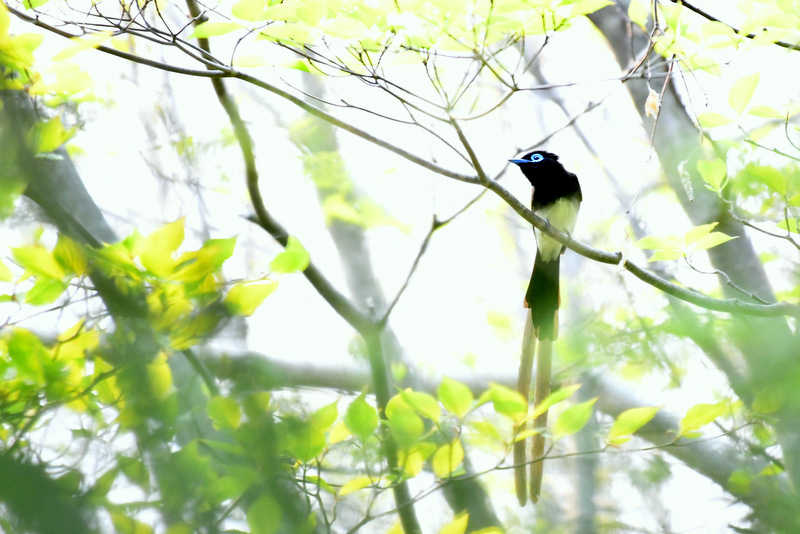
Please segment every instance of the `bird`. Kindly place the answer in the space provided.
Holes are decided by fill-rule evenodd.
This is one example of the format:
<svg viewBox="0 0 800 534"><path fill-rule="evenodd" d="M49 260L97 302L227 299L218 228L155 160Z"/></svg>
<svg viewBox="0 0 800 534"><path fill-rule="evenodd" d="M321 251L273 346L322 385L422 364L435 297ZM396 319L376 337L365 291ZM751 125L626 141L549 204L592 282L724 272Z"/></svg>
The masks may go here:
<svg viewBox="0 0 800 534"><path fill-rule="evenodd" d="M547 424L547 410L536 410L550 393L550 383L552 360L552 343L558 336L558 310L560 306L560 258L566 247L540 230L534 228L537 251L529 284L525 296L524 306L530 310L530 320L526 328L517 386L518 392L527 400L529 396L531 374L536 346L538 341L538 351L534 400L534 411L543 411L533 419L534 431L532 449L530 486L525 488L525 466L527 462L525 448L525 439L516 441L514 447L515 478L516 494L521 505L525 506L529 490L531 500L536 503L540 495L543 469L544 441L543 432ZM517 165L532 186L531 208L534 213L547 220L549 226L571 234L575 226L582 197L582 193L577 176L564 168L557 155L547 151L537 150L526 154L521 158L507 160ZM518 432L527 431L527 418L518 427Z"/></svg>

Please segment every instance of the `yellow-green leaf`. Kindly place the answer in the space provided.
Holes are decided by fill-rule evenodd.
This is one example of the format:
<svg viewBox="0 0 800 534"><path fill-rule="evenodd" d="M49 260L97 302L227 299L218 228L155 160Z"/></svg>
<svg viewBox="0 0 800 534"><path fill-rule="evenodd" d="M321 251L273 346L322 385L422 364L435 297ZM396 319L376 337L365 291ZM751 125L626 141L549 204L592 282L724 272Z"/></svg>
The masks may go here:
<svg viewBox="0 0 800 534"><path fill-rule="evenodd" d="M793 233L800 233L800 218L787 218L777 224L776 226L781 229L786 230Z"/></svg>
<svg viewBox="0 0 800 534"><path fill-rule="evenodd" d="M85 251L83 247L63 234L59 234L58 240L53 252L54 257L61 267L70 272L79 275L83 275L86 271L88 267L88 259Z"/></svg>
<svg viewBox="0 0 800 534"><path fill-rule="evenodd" d="M304 271L309 264L310 260L310 255L295 236L289 236L287 244L284 251L278 254L271 262L271 268L274 272L281 273L289 273L297 271Z"/></svg>
<svg viewBox="0 0 800 534"><path fill-rule="evenodd" d="M699 115L697 119L700 126L704 128L714 128L728 124L732 122L732 119L718 113L714 112L706 112Z"/></svg>
<svg viewBox="0 0 800 534"><path fill-rule="evenodd" d="M449 377L445 376L442 380L437 390L438 397L444 408L459 417L463 417L471 409L474 399L472 392L467 386Z"/></svg>
<svg viewBox="0 0 800 534"><path fill-rule="evenodd" d="M741 114L749 103L759 82L759 72L751 75L742 77L733 84L729 94L729 103L738 116Z"/></svg>
<svg viewBox="0 0 800 534"><path fill-rule="evenodd" d="M450 475L460 467L464 457L464 451L459 439L455 439L452 443L446 444L437 449L432 459L432 465L435 475L439 478L444 478Z"/></svg>
<svg viewBox="0 0 800 534"><path fill-rule="evenodd" d="M276 534L281 529L283 512L281 507L269 494L263 493L247 510L246 515L247 521L251 534Z"/></svg>
<svg viewBox="0 0 800 534"><path fill-rule="evenodd" d="M419 439L423 434L425 429L423 420L416 412L416 410L407 404L403 399L401 395L396 395L387 403L386 414L388 423L395 438L402 446L409 447L417 443Z"/></svg>
<svg viewBox="0 0 800 534"><path fill-rule="evenodd" d="M206 38L224 35L242 28L243 26L237 23L231 22L205 22L196 26L189 38Z"/></svg>
<svg viewBox="0 0 800 534"><path fill-rule="evenodd" d="M40 276L44 276L59 280L63 280L66 275L56 260L52 252L39 245L29 246L30 247L11 248L12 255L17 262L28 271Z"/></svg>
<svg viewBox="0 0 800 534"><path fill-rule="evenodd" d="M245 283L240 283L234 286L230 289L225 297L224 302L231 314L242 316L251 316L267 297L276 290L278 286L278 282L274 281L263 281L265 282Z"/></svg>
<svg viewBox="0 0 800 534"><path fill-rule="evenodd" d="M207 410L210 418L217 429L234 429L238 428L241 421L242 414L239 406L235 399L228 397L216 396L208 401Z"/></svg>
<svg viewBox="0 0 800 534"><path fill-rule="evenodd" d="M552 407L552 406L569 398L581 387L581 384L572 384L572 385L561 388L553 392L536 407L530 417L533 418L537 417Z"/></svg>
<svg viewBox="0 0 800 534"><path fill-rule="evenodd" d="M139 244L139 258L142 264L147 270L160 277L165 277L171 273L176 264L175 253L185 237L185 218L181 218L173 222L162 226L143 239Z"/></svg>
<svg viewBox="0 0 800 534"><path fill-rule="evenodd" d="M566 409L556 420L554 426L554 436L558 438L576 433L586 425L591 417L594 405L598 398L596 397L587 401L577 404Z"/></svg>
<svg viewBox="0 0 800 534"><path fill-rule="evenodd" d="M439 534L464 534L466 531L468 525L469 513L461 513L449 523L440 530Z"/></svg>
<svg viewBox="0 0 800 534"><path fill-rule="evenodd" d="M736 238L721 232L712 232L697 241L693 248L696 250L706 250L712 248Z"/></svg>
<svg viewBox="0 0 800 534"><path fill-rule="evenodd" d="M66 282L57 279L45 277L39 277L36 281L32 288L25 294L25 302L32 305L38 306L53 303L65 291L68 286Z"/></svg>
<svg viewBox="0 0 800 534"><path fill-rule="evenodd" d="M265 0L239 0L232 8L232 15L242 20L253 21L262 20L267 3Z"/></svg>
<svg viewBox="0 0 800 534"><path fill-rule="evenodd" d="M344 423L349 431L363 442L367 440L376 430L378 422L378 415L376 409L366 402L365 393L363 393L352 401L348 407L344 417Z"/></svg>
<svg viewBox="0 0 800 534"><path fill-rule="evenodd" d="M166 353L162 352L152 361L147 365L147 372L150 379L150 391L160 400L165 399L172 391L172 374L167 360Z"/></svg>
<svg viewBox="0 0 800 534"><path fill-rule="evenodd" d="M640 407L626 410L617 416L608 435L607 442L612 445L617 446L622 444L630 440L633 434L655 417L656 413L660 410L660 407Z"/></svg>
<svg viewBox="0 0 800 534"><path fill-rule="evenodd" d="M635 24L639 25L641 28L646 29L647 21L651 11L651 2L648 0L631 0L631 1L628 7L628 18Z"/></svg>
<svg viewBox="0 0 800 534"><path fill-rule="evenodd" d="M758 105L754 106L748 110L748 114L755 116L764 118L779 119L784 119L787 115L769 106L765 105Z"/></svg>
<svg viewBox="0 0 800 534"><path fill-rule="evenodd" d="M647 262L664 261L671 261L682 258L685 256L684 252L680 249L662 249L656 251L648 258Z"/></svg>
<svg viewBox="0 0 800 534"><path fill-rule="evenodd" d="M333 402L318 409L309 417L309 422L314 429L323 432L328 431L336 421L338 416L338 401L333 401Z"/></svg>
<svg viewBox="0 0 800 534"><path fill-rule="evenodd" d="M71 38L74 44L65 47L53 57L53 61L61 61L69 59L78 53L88 49L96 49L112 36L112 32L108 31Z"/></svg>
<svg viewBox="0 0 800 534"><path fill-rule="evenodd" d="M697 163L697 169L703 179L709 187L711 189L717 192L721 191L725 182L725 180L727 169L725 162L719 158L712 160L699 160Z"/></svg>
<svg viewBox="0 0 800 534"><path fill-rule="evenodd" d="M13 275L10 269L0 259L0 281L7 282L13 280Z"/></svg>
<svg viewBox="0 0 800 534"><path fill-rule="evenodd" d="M687 246L697 242L698 241L709 234L718 224L716 221L712 223L706 224L694 227L687 232L684 237L684 244Z"/></svg>
<svg viewBox="0 0 800 534"><path fill-rule="evenodd" d="M441 411L440 406L434 397L426 393L414 391L410 389L406 389L401 394L404 401L421 415L436 422L440 421Z"/></svg>
<svg viewBox="0 0 800 534"><path fill-rule="evenodd" d="M683 436L696 431L712 422L729 411L728 406L730 401L724 400L714 404L708 404L700 403L693 406L689 409L680 424L679 435Z"/></svg>
<svg viewBox="0 0 800 534"><path fill-rule="evenodd" d="M496 383L491 383L487 392L489 400L493 403L495 411L500 414L515 419L523 417L527 411L527 399L525 399L516 391Z"/></svg>
<svg viewBox="0 0 800 534"><path fill-rule="evenodd" d="M37 154L48 153L57 149L70 138L71 138L74 132L73 130L66 130L63 126L60 117L57 116L47 121L41 121L36 123L31 130L29 134L29 147Z"/></svg>
<svg viewBox="0 0 800 534"><path fill-rule="evenodd" d="M373 482L371 478L364 476L351 479L343 485L339 491L339 496L345 496L350 493L364 488L370 486Z"/></svg>

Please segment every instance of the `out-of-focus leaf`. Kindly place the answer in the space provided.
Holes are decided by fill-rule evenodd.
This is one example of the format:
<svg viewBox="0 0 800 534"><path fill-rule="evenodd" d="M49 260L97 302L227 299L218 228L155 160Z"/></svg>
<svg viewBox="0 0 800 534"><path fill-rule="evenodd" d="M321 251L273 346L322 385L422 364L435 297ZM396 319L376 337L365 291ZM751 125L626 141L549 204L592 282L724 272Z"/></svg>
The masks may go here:
<svg viewBox="0 0 800 534"><path fill-rule="evenodd" d="M708 404L700 403L693 406L689 409L680 424L679 435L688 437L694 436L696 431L729 412L729 400L723 400L714 404Z"/></svg>
<svg viewBox="0 0 800 534"><path fill-rule="evenodd" d="M714 112L706 112L699 115L697 119L699 124L703 128L710 128L708 129L719 127L731 123L732 119L718 113Z"/></svg>
<svg viewBox="0 0 800 534"><path fill-rule="evenodd" d="M304 271L309 264L310 260L310 255L295 236L289 236L287 244L283 252L279 253L272 261L270 265L272 270L277 273L289 273L297 271Z"/></svg>
<svg viewBox="0 0 800 534"><path fill-rule="evenodd" d="M209 22L211 21L198 24L189 38L207 38L224 35L242 28L244 27L238 23L230 22Z"/></svg>
<svg viewBox="0 0 800 534"><path fill-rule="evenodd" d="M267 297L276 290L279 282L271 281L264 282L246 283L237 284L230 289L226 295L224 301L227 308L232 315L247 316L251 316Z"/></svg>
<svg viewBox="0 0 800 534"><path fill-rule="evenodd" d="M464 457L464 451L459 439L455 439L453 442L444 445L438 448L435 453L432 460L432 465L435 475L439 478L444 478L450 475L460 467Z"/></svg>
<svg viewBox="0 0 800 534"><path fill-rule="evenodd" d="M472 392L467 386L451 378L445 376L442 380L437 390L438 397L445 409L459 417L463 417L471 409L474 399Z"/></svg>
<svg viewBox="0 0 800 534"><path fill-rule="evenodd" d="M607 442L612 445L617 446L629 441L634 433L654 418L660 407L640 407L626 410L617 416L610 430L607 438Z"/></svg>
<svg viewBox="0 0 800 534"><path fill-rule="evenodd" d="M577 404L566 409L556 420L554 426L554 435L558 438L576 433L586 425L591 417L594 405L598 398L596 397L587 401Z"/></svg>
<svg viewBox="0 0 800 534"><path fill-rule="evenodd" d="M352 401L348 407L344 417L344 422L350 432L362 441L366 441L376 430L378 422L378 415L376 409L366 402L365 393L363 393Z"/></svg>
<svg viewBox="0 0 800 534"><path fill-rule="evenodd" d="M729 94L729 103L738 116L741 114L749 103L759 82L759 74L755 73L741 78L734 83Z"/></svg>

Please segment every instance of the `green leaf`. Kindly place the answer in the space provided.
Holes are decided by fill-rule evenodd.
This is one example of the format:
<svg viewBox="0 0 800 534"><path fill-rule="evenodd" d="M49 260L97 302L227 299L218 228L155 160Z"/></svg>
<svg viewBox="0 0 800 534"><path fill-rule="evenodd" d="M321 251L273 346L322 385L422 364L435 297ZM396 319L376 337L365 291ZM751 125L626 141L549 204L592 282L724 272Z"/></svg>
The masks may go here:
<svg viewBox="0 0 800 534"><path fill-rule="evenodd" d="M760 182L766 185L779 194L783 196L787 194L788 188L786 176L782 172L775 168L770 166L748 165L746 169L748 174Z"/></svg>
<svg viewBox="0 0 800 534"><path fill-rule="evenodd" d="M618 446L630 440L632 435L651 420L655 417L656 413L662 408L659 407L640 407L626 410L617 416L610 430L606 441L611 445Z"/></svg>
<svg viewBox="0 0 800 534"><path fill-rule="evenodd" d="M500 414L515 419L522 418L526 414L528 404L526 400L516 391L496 383L490 383L489 389L486 393L488 394L488 399L493 403L495 411Z"/></svg>
<svg viewBox="0 0 800 534"><path fill-rule="evenodd" d="M749 495L752 491L752 486L753 478L752 474L747 471L741 469L737 469L730 474L726 488L734 495Z"/></svg>
<svg viewBox="0 0 800 534"><path fill-rule="evenodd" d="M220 429L235 429L239 427L242 415L241 410L235 399L229 397L215 396L208 401L207 410L210 418L214 424L215 428Z"/></svg>
<svg viewBox="0 0 800 534"><path fill-rule="evenodd" d="M578 0L571 4L571 8L569 17L572 18L593 13L615 2L608 0Z"/></svg>
<svg viewBox="0 0 800 534"><path fill-rule="evenodd" d="M59 234L57 243L53 251L53 256L60 266L68 272L73 273L79 276L85 274L88 267L88 258L83 247L63 234Z"/></svg>
<svg viewBox="0 0 800 534"><path fill-rule="evenodd" d="M262 20L266 8L267 2L264 0L239 0L232 8L232 15L240 19L250 21L255 21Z"/></svg>
<svg viewBox="0 0 800 534"><path fill-rule="evenodd" d="M787 218L777 224L776 226L781 229L786 230L793 233L800 233L800 218Z"/></svg>
<svg viewBox="0 0 800 534"><path fill-rule="evenodd" d="M303 271L308 267L310 260L310 255L298 240L293 236L289 236L287 244L284 251L278 254L272 261L270 265L273 272L280 273L289 273L297 271Z"/></svg>
<svg viewBox="0 0 800 534"><path fill-rule="evenodd" d="M587 401L577 404L566 409L556 420L554 426L554 437L559 438L576 433L586 425L591 417L594 405L598 398L596 397Z"/></svg>
<svg viewBox="0 0 800 534"><path fill-rule="evenodd" d="M395 438L401 446L407 448L417 443L419 439L424 433L424 423L417 413L415 409L410 406L403 400L402 395L396 395L388 402L386 410L386 415L390 429Z"/></svg>
<svg viewBox="0 0 800 534"><path fill-rule="evenodd" d="M227 308L232 315L243 316L251 316L260 305L262 304L266 297L273 293L278 288L278 282L274 281L264 281L266 282L248 283L239 283L232 287L225 296L224 302Z"/></svg>
<svg viewBox="0 0 800 534"><path fill-rule="evenodd" d="M328 482L321 478L317 476L311 475L306 475L305 480L310 483L315 485L324 491L332 495L335 495L336 491Z"/></svg>
<svg viewBox="0 0 800 534"><path fill-rule="evenodd" d="M372 485L374 483L370 477L362 476L350 480L343 485L339 491L339 496L342 497L348 494Z"/></svg>
<svg viewBox="0 0 800 534"><path fill-rule="evenodd" d="M556 404L561 402L571 397L581 386L581 384L572 384L572 385L561 388L553 392L536 407L530 417L531 418L537 417L549 409Z"/></svg>
<svg viewBox="0 0 800 534"><path fill-rule="evenodd" d="M185 217L162 226L140 241L139 258L143 266L149 271L159 277L166 277L172 273L176 263L175 254L179 246L183 243L185 235Z"/></svg>
<svg viewBox="0 0 800 534"><path fill-rule="evenodd" d="M694 227L687 232L684 237L684 243L687 247L692 244L695 243L709 234L719 223L716 222Z"/></svg>
<svg viewBox="0 0 800 534"><path fill-rule="evenodd" d="M738 116L741 114L749 103L759 82L759 73L755 73L741 78L734 83L729 94L729 103Z"/></svg>
<svg viewBox="0 0 800 534"><path fill-rule="evenodd" d="M324 432L330 429L336 421L338 416L338 401L335 401L318 409L312 414L309 420L314 429Z"/></svg>
<svg viewBox="0 0 800 534"><path fill-rule="evenodd" d="M25 302L32 305L38 306L52 303L68 288L68 283L60 280L44 277L37 279L34 285L25 295Z"/></svg>
<svg viewBox="0 0 800 534"><path fill-rule="evenodd" d="M231 256L235 247L236 238L207 240L199 250L183 253L175 262L178 266L170 279L183 282L202 281L209 275L217 272L225 261Z"/></svg>
<svg viewBox="0 0 800 534"><path fill-rule="evenodd" d="M196 26L193 32L189 37L192 38L206 38L224 35L242 28L244 27L238 23L230 22L205 22Z"/></svg>
<svg viewBox="0 0 800 534"><path fill-rule="evenodd" d="M331 36L346 39L356 39L366 37L369 32L369 30L363 22L353 17L342 15L324 22L320 25L321 29Z"/></svg>
<svg viewBox="0 0 800 534"><path fill-rule="evenodd" d="M247 521L251 534L274 534L280 531L282 523L282 507L268 494L264 493L247 509L246 516Z"/></svg>
<svg viewBox="0 0 800 534"><path fill-rule="evenodd" d="M671 249L676 248L680 249L684 242L675 236L667 236L663 237L653 236L647 236L634 243L635 246L642 249Z"/></svg>
<svg viewBox="0 0 800 534"><path fill-rule="evenodd" d="M695 433L696 431L712 422L729 411L729 400L726 399L714 404L707 404L701 403L695 405L689 409L680 424L679 435L682 436Z"/></svg>
<svg viewBox="0 0 800 534"><path fill-rule="evenodd" d="M779 119L786 119L786 114L779 111L769 106L765 105L758 105L754 106L748 110L748 114L755 116L764 118Z"/></svg>
<svg viewBox="0 0 800 534"><path fill-rule="evenodd" d="M694 247L694 250L706 250L712 248L736 238L721 232L712 232L697 241Z"/></svg>
<svg viewBox="0 0 800 534"><path fill-rule="evenodd" d="M438 397L444 408L457 416L461 418L471 409L474 399L472 392L467 386L455 380L445 376L442 380L437 390Z"/></svg>
<svg viewBox="0 0 800 534"><path fill-rule="evenodd" d="M73 136L75 130L66 130L63 126L60 117L55 117L47 121L41 121L36 123L31 130L28 137L29 146L36 154L40 154L52 152L57 149Z"/></svg>
<svg viewBox="0 0 800 534"><path fill-rule="evenodd" d="M432 460L432 465L435 475L440 479L449 476L459 468L464 458L464 451L459 439L455 439L452 443L446 444L438 448L434 454Z"/></svg>
<svg viewBox="0 0 800 534"><path fill-rule="evenodd" d="M725 162L721 159L717 158L713 160L699 160L697 163L697 170L710 189L719 193L722 189L724 185L726 176L727 168Z"/></svg>
<svg viewBox="0 0 800 534"><path fill-rule="evenodd" d="M465 534L468 524L469 514L465 512L460 514L456 517L449 523L442 528L439 532L439 534Z"/></svg>
<svg viewBox="0 0 800 534"><path fill-rule="evenodd" d="M16 248L11 247L12 255L19 265L25 268L26 270L39 276L45 276L54 279L63 280L66 275L56 260L52 252L39 245Z"/></svg>
<svg viewBox="0 0 800 534"><path fill-rule="evenodd" d="M718 113L714 112L706 112L699 115L697 119L699 124L703 128L714 128L728 124L732 122L732 119Z"/></svg>
<svg viewBox="0 0 800 534"><path fill-rule="evenodd" d="M378 415L376 409L365 401L366 392L362 394L351 402L347 409L344 419L344 423L349 431L363 442L373 435L378 425Z"/></svg>
<svg viewBox="0 0 800 534"><path fill-rule="evenodd" d="M5 282L10 282L13 278L13 274L9 268L0 259L0 281Z"/></svg>
<svg viewBox="0 0 800 534"><path fill-rule="evenodd" d="M648 0L632 0L628 7L628 18L635 24L639 25L642 29L646 29L648 19L651 13L651 2Z"/></svg>
<svg viewBox="0 0 800 534"><path fill-rule="evenodd" d="M406 389L401 394L404 401L421 415L435 422L439 422L441 415L441 407L433 396L426 393L414 391L410 389Z"/></svg>

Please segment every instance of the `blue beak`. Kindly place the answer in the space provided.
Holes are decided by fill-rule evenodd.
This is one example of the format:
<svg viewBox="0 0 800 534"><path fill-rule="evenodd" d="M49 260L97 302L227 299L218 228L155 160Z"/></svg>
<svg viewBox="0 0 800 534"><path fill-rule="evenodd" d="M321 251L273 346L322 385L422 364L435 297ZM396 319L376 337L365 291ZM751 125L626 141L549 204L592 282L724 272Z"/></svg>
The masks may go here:
<svg viewBox="0 0 800 534"><path fill-rule="evenodd" d="M527 163L532 163L528 160L524 159L509 159L508 161L516 164L519 165Z"/></svg>

